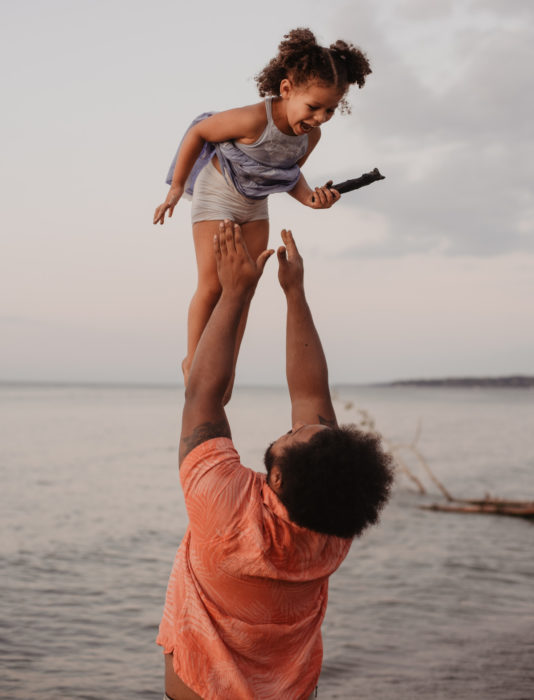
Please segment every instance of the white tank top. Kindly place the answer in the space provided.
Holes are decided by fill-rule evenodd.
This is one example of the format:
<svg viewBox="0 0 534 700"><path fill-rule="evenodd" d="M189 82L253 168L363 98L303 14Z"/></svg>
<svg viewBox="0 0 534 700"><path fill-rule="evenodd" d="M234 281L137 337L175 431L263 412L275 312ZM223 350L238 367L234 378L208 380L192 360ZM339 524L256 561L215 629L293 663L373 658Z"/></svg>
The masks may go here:
<svg viewBox="0 0 534 700"><path fill-rule="evenodd" d="M275 124L272 115L272 104L273 96L265 97L265 104L267 119L267 124L263 132L256 142L248 144L233 142L236 147L250 157L260 163L270 166L287 168L292 166L306 153L308 146L308 135L289 135L281 132Z"/></svg>

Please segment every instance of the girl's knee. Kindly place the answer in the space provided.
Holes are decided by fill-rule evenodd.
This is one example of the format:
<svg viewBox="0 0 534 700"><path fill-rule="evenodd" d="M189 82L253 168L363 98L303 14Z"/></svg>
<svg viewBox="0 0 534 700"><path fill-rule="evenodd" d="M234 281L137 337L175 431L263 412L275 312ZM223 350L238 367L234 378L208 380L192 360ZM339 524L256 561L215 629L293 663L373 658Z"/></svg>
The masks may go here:
<svg viewBox="0 0 534 700"><path fill-rule="evenodd" d="M207 280L199 281L197 288L197 295L204 299L208 303L215 305L219 298L221 294L221 287L219 281Z"/></svg>

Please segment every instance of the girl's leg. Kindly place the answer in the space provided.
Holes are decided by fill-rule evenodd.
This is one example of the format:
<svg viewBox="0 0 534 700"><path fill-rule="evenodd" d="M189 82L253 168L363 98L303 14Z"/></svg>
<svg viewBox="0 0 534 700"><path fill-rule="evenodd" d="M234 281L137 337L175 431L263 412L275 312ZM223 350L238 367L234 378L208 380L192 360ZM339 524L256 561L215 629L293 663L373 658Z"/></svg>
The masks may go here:
<svg viewBox="0 0 534 700"><path fill-rule="evenodd" d="M181 364L186 386L195 351L202 333L219 298L221 289L217 274L213 245L213 237L219 230L219 221L202 221L193 224L193 235L198 273L197 288L189 306L188 317L188 328L187 355Z"/></svg>
<svg viewBox="0 0 534 700"><path fill-rule="evenodd" d="M221 289L217 274L215 259L213 251L213 237L219 230L220 221L204 221L193 224L193 235L197 262L198 276L197 288L190 304L188 315L188 338L187 355L182 364L185 385L187 385L188 378L195 351L202 333L219 298ZM241 228L243 236L251 257L255 260L267 246L269 233L269 222L267 218L242 224ZM245 329L249 306L244 309L238 330L234 361L234 369L224 399L225 405L230 399L232 392L238 355Z"/></svg>
<svg viewBox="0 0 534 700"><path fill-rule="evenodd" d="M242 235L252 260L256 260L259 255L267 248L269 233L269 221L265 219L245 223L241 225ZM224 405L228 403L231 397L234 383L236 366L240 347L243 337L246 325L250 303L243 310L239 326L237 335L232 376L224 396Z"/></svg>

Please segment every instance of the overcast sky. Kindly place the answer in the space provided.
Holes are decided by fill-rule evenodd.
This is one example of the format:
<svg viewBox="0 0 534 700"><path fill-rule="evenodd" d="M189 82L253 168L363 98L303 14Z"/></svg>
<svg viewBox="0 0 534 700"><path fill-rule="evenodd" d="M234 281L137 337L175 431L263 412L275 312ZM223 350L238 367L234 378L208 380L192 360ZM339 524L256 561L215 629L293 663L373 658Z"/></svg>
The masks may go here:
<svg viewBox="0 0 534 700"><path fill-rule="evenodd" d="M305 260L308 295L329 361L332 382L366 382L415 377L534 373L534 70L534 5L528 0L371 0L250 3L243 1L189 3L164 0L7 0L1 4L2 126L2 252L0 258L0 380L177 382L186 344L186 315L196 278L188 201L181 202L170 224L154 228L151 214L167 193L164 178L176 146L190 120L202 111L227 109L259 100L253 77L274 54L282 35L296 26L309 26L324 45L343 37L365 49L374 70L363 90L351 90L352 115L336 115L324 128L321 142L304 170L310 185L357 176L377 166L387 179L344 197L333 209L316 213L283 194L271 197L271 246L277 246L281 227L291 227ZM277 284L275 260L270 260L254 301L238 370L238 383L283 383L285 307Z"/></svg>

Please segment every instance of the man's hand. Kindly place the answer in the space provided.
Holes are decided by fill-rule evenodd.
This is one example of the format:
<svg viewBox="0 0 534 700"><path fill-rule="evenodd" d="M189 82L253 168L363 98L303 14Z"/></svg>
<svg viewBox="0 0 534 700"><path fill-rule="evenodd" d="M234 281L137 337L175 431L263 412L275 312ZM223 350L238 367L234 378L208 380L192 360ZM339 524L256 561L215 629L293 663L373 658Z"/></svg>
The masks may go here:
<svg viewBox="0 0 534 700"><path fill-rule="evenodd" d="M278 248L279 282L285 294L287 303L286 357L286 373L292 408L292 425L298 423L336 425L336 419L331 400L328 382L328 369L319 336L315 327L311 313L305 297L303 262L294 241L291 231L282 230L281 234L284 245Z"/></svg>
<svg viewBox="0 0 534 700"><path fill-rule="evenodd" d="M281 235L284 245L279 247L277 251L279 266L278 276L281 287L286 295L293 289L303 289L303 280L304 274L303 261L297 248L291 231L283 229Z"/></svg>
<svg viewBox="0 0 534 700"><path fill-rule="evenodd" d="M165 202L158 206L155 211L153 221L154 225L158 223L163 224L165 219L165 215L168 211L168 218L172 217L173 212L176 205L182 196L184 189L183 187L174 186L170 189L165 201Z"/></svg>
<svg viewBox="0 0 534 700"><path fill-rule="evenodd" d="M219 233L214 236L214 249L219 280L222 288L222 293L231 293L241 297L253 293L258 281L262 274L268 258L273 254L275 250L265 250L258 257L256 261L252 260L242 236L240 225L226 220L220 224Z"/></svg>

